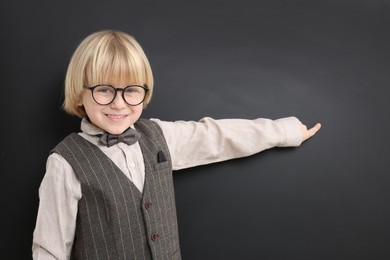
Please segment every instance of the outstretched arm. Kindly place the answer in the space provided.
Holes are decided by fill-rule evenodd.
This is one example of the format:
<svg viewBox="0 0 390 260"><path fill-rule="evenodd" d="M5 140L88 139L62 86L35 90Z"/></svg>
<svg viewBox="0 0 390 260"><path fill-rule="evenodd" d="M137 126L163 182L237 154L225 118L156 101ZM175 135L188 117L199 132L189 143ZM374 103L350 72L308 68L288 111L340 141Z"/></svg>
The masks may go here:
<svg viewBox="0 0 390 260"><path fill-rule="evenodd" d="M301 126L302 133L303 137L303 141L305 141L312 137L313 136L318 132L321 127L321 124L319 123L318 122L315 126L309 129L307 129L307 126L303 124Z"/></svg>
<svg viewBox="0 0 390 260"><path fill-rule="evenodd" d="M240 119L221 119L217 120L207 117L197 121L180 121L170 122L153 119L162 129L171 154L173 169L176 170L238 158L252 155L267 149L274 147L296 147L300 145L304 139L301 127L302 123L296 117L291 117L274 120L260 118L252 120Z"/></svg>

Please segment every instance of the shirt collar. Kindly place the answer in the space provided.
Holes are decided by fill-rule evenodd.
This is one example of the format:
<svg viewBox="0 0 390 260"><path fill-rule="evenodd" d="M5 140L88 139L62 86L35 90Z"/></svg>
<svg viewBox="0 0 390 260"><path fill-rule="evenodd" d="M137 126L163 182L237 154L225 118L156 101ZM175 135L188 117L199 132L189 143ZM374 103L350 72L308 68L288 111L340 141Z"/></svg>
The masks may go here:
<svg viewBox="0 0 390 260"><path fill-rule="evenodd" d="M88 119L84 117L81 122L81 130L86 134L94 136L95 135L99 135L104 134L104 130L103 130L91 123Z"/></svg>

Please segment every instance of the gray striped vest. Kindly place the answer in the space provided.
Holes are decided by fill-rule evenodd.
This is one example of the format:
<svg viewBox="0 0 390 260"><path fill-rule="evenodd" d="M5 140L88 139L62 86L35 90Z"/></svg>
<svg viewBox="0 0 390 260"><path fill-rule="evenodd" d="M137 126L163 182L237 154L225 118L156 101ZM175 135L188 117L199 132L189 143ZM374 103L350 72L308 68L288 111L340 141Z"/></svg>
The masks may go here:
<svg viewBox="0 0 390 260"><path fill-rule="evenodd" d="M79 202L75 237L72 252L72 259L87 259L91 260L106 259L116 260L135 259L165 259L170 260L181 259L179 243L178 231L170 154L161 130L157 124L145 119L139 119L135 126L142 136L139 141L145 164L145 181L143 194L136 187L112 161L96 146L75 133L71 134L55 147L52 152L58 153L66 159L73 168L81 183L82 197Z"/></svg>

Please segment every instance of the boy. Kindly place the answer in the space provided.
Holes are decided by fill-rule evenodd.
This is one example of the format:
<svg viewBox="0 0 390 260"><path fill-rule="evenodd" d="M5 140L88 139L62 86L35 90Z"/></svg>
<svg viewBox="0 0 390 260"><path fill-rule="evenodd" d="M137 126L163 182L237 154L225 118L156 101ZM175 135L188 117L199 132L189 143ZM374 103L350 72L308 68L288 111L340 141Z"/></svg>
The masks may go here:
<svg viewBox="0 0 390 260"><path fill-rule="evenodd" d="M81 118L81 133L70 135L54 148L47 161L46 172L39 191L40 202L33 242L33 259L181 259L173 188L172 171L251 155L276 146L298 146L317 132L320 124L308 130L297 118L291 117L274 121L266 119L246 120L214 120L206 117L198 122L166 122L156 119L148 120L140 118L143 110L150 101L153 91L153 77L149 63L140 45L130 36L122 32L112 31L100 31L92 34L83 40L73 55L66 74L64 110Z"/></svg>

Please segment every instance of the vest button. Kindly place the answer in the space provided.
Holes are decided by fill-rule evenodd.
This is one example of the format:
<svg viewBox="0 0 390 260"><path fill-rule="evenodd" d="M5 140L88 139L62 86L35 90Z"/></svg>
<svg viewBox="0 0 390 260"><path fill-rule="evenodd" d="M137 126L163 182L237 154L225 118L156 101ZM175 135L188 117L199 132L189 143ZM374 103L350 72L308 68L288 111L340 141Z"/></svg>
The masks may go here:
<svg viewBox="0 0 390 260"><path fill-rule="evenodd" d="M145 205L144 205L147 210L149 210L151 208L152 204L151 202L145 202Z"/></svg>
<svg viewBox="0 0 390 260"><path fill-rule="evenodd" d="M158 238L158 234L156 233L152 233L151 238L152 241L156 241Z"/></svg>

